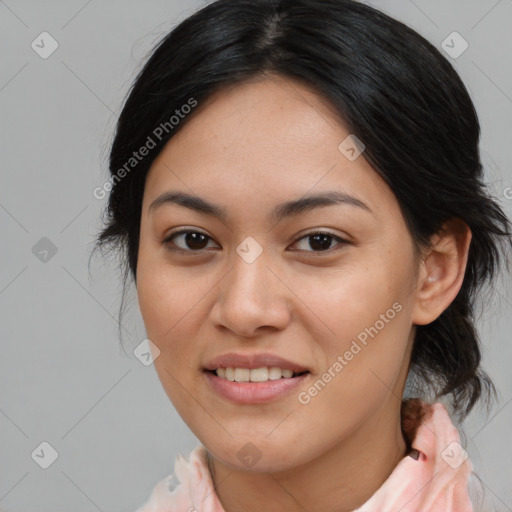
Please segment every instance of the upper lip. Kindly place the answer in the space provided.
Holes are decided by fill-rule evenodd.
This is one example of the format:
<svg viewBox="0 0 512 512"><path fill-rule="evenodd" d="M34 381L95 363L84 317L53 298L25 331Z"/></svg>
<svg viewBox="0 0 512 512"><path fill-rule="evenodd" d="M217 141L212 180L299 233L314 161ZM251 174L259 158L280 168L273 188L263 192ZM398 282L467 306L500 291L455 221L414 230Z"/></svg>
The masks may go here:
<svg viewBox="0 0 512 512"><path fill-rule="evenodd" d="M310 371L304 366L276 355L269 353L242 354L238 353L227 353L215 357L205 365L205 369L211 371L221 368L246 368L251 369L265 367L278 367L282 369L286 369L291 370L297 373Z"/></svg>

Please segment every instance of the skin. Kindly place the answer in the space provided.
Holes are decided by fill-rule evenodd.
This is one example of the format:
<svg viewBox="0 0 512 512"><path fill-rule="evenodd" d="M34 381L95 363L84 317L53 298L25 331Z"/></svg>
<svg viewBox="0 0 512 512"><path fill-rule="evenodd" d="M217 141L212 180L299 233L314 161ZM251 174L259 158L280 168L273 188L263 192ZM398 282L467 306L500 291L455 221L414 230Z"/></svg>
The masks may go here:
<svg viewBox="0 0 512 512"><path fill-rule="evenodd" d="M407 451L400 427L400 402L408 371L415 326L432 322L455 298L463 279L471 233L460 221L447 222L445 232L432 238L432 248L415 258L414 245L394 194L362 155L351 162L337 147L350 134L329 103L299 83L270 74L263 79L227 87L214 94L194 112L156 158L147 177L143 200L136 284L139 304L148 336L161 352L154 362L161 383L180 416L210 453L215 489L226 512L319 510L337 512L352 510L363 504L384 482ZM304 365L311 371L302 387L275 402L255 405L236 405L214 393L204 376L203 367L212 357L229 352L253 353L268 351ZM307 405L299 402L298 393L309 388L347 350L358 334L373 325L397 301L402 308ZM349 193L364 202L372 212L346 204L319 207L276 222L267 217L276 204L333 189ZM170 190L196 195L227 210L225 222L170 202L148 212L151 201ZM172 253L163 239L183 228L208 235L200 249L190 248L182 234L171 240L187 254ZM246 237L253 237L264 251L253 263L247 263L235 250ZM318 229L348 241L342 245L333 237L326 242L328 250L322 252L306 234ZM262 456L252 468L237 457L237 452L251 442Z"/></svg>

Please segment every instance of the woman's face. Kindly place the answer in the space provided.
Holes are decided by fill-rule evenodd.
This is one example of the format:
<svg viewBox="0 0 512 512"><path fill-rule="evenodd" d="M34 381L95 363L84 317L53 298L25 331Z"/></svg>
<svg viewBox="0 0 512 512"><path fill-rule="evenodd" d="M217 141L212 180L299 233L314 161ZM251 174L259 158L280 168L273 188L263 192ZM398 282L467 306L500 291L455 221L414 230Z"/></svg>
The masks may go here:
<svg viewBox="0 0 512 512"><path fill-rule="evenodd" d="M398 408L408 369L412 341L417 277L412 240L394 194L361 154L358 158L350 139L340 146L349 134L327 103L294 81L276 78L233 86L217 93L196 111L155 160L145 182L137 272L138 299L148 337L161 351L154 364L166 393L191 430L213 455L232 467L251 467L248 456L258 459L257 470L287 469L314 459L372 424L383 407ZM186 206L172 200L151 204L165 193L179 193L197 199ZM286 208L281 205L329 194L339 194L340 202L324 200ZM233 366L235 382L206 370ZM219 218L200 206L199 201L213 205L225 215ZM273 367L308 372L298 377L289 377ZM272 355L287 360L273 362ZM236 382L248 378L259 382Z"/></svg>

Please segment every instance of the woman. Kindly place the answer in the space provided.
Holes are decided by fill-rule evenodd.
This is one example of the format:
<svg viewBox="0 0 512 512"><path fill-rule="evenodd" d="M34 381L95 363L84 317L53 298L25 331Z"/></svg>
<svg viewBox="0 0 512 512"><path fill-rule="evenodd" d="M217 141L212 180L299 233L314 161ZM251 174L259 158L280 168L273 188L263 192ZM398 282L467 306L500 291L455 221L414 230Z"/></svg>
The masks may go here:
<svg viewBox="0 0 512 512"><path fill-rule="evenodd" d="M183 21L160 42L137 77L121 112L110 156L111 181L106 223L97 244L123 250L126 278L133 278L156 370L169 399L201 443L186 459L177 460L175 474L159 482L141 511L404 511L470 511L479 506L481 497L473 495L473 468L446 408L461 421L478 401L492 396L493 384L481 368L479 343L472 316L473 303L483 282L494 278L504 248L512 244L509 220L485 191L478 148L479 124L471 99L456 72L436 48L411 29L369 6L350 0L218 0ZM411 400L403 399L405 386L415 390Z"/></svg>

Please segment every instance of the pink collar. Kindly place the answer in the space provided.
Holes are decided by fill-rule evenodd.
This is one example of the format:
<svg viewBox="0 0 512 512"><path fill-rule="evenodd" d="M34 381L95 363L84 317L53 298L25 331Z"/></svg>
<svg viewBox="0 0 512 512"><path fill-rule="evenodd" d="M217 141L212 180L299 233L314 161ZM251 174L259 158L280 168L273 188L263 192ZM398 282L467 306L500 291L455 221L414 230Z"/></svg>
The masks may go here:
<svg viewBox="0 0 512 512"><path fill-rule="evenodd" d="M453 424L444 406L440 402L432 405L416 400L408 402L413 407L402 407L403 430L412 442L412 448L420 452L417 460L409 455L403 458L380 488L373 494L369 500L354 512L389 512L393 511L408 512L473 512L468 490L468 482L473 469L471 461L460 444L459 432ZM196 512L225 512L215 492L206 460L206 449L199 444L190 454L188 462L182 455L178 455L175 464L175 472L157 484L146 504L136 512L181 512L189 510Z"/></svg>

